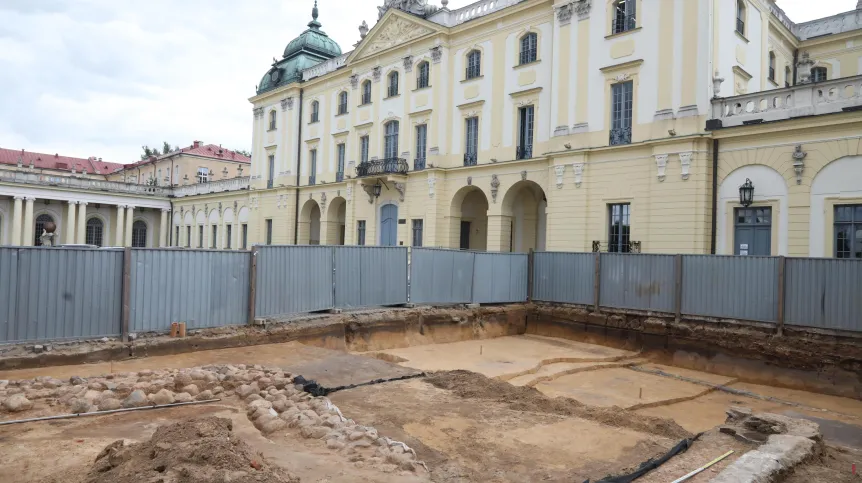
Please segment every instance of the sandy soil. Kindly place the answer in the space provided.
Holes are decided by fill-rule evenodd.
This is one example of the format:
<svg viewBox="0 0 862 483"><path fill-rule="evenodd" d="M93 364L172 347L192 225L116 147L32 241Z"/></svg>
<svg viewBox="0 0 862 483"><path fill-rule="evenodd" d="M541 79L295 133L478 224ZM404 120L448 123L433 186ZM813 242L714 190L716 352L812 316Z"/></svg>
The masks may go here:
<svg viewBox="0 0 862 483"><path fill-rule="evenodd" d="M754 446L743 442L731 436L723 434L714 429L705 433L684 453L675 457L665 464L637 480L637 483L667 483L675 480L695 470L732 450L734 453L708 469L690 479L685 483L706 483L746 452L754 448Z"/></svg>
<svg viewBox="0 0 862 483"><path fill-rule="evenodd" d="M831 446L827 446L823 455L814 461L801 465L790 475L782 483L849 483L862 481L862 472L859 468L862 461L862 451ZM857 465L857 476L852 474L852 464Z"/></svg>

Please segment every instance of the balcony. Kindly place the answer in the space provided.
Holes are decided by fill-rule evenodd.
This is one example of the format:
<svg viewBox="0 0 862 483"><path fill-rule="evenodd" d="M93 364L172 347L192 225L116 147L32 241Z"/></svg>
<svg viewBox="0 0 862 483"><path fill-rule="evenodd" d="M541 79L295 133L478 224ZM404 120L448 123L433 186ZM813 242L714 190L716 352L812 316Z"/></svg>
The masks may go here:
<svg viewBox="0 0 862 483"><path fill-rule="evenodd" d="M386 158L386 159L367 161L369 162L362 162L356 167L357 177L380 176L390 174L395 174L406 175L409 169L409 166L406 160L402 158Z"/></svg>
<svg viewBox="0 0 862 483"><path fill-rule="evenodd" d="M712 102L712 119L706 122L708 130L786 120L801 117L862 110L862 76L855 76L830 80L813 84L806 84L725 98L715 98Z"/></svg>
<svg viewBox="0 0 862 483"><path fill-rule="evenodd" d="M195 195L206 194L230 191L244 190L249 188L250 177L246 176L200 184L178 187L173 188L173 197L183 197Z"/></svg>
<svg viewBox="0 0 862 483"><path fill-rule="evenodd" d="M464 166L476 166L478 161L478 158L477 153L466 153L464 156Z"/></svg>
<svg viewBox="0 0 862 483"><path fill-rule="evenodd" d="M533 156L533 145L523 146L523 147L519 146L516 150L516 159L519 160L531 159Z"/></svg>
<svg viewBox="0 0 862 483"><path fill-rule="evenodd" d="M620 33L635 29L637 25L636 18L636 14L628 14L624 15L620 15L615 18L613 22L613 34Z"/></svg>
<svg viewBox="0 0 862 483"><path fill-rule="evenodd" d="M83 190L111 192L140 195L159 196L167 197L171 195L173 190L170 188L139 184L134 184L68 176L55 176L38 173L6 170L0 170L0 182L16 183L59 187L83 189Z"/></svg>
<svg viewBox="0 0 862 483"><path fill-rule="evenodd" d="M630 253L637 254L641 253L641 241L631 241L620 243L612 243L604 241L592 241L592 252L597 253L597 252L620 253Z"/></svg>
<svg viewBox="0 0 862 483"><path fill-rule="evenodd" d="M623 145L631 144L632 136L632 127L625 128L611 129L610 134L609 144L612 146Z"/></svg>
<svg viewBox="0 0 862 483"><path fill-rule="evenodd" d="M414 160L414 171L418 171L423 170L426 168L426 159L424 158L418 158Z"/></svg>

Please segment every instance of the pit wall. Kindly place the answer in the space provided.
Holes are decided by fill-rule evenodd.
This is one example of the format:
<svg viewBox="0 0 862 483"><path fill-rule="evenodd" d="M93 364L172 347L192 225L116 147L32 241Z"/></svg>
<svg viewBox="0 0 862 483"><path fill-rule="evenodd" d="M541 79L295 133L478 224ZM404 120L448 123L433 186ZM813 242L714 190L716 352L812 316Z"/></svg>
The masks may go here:
<svg viewBox="0 0 862 483"><path fill-rule="evenodd" d="M620 312L594 312L583 307L540 303L532 308L528 320L526 333L572 340L641 352L643 356L655 362L737 378L741 381L815 392L858 399L862 398L862 338L853 334L825 333L786 327L782 336L776 336L773 325L721 320L693 319L684 318L678 321L673 318Z"/></svg>

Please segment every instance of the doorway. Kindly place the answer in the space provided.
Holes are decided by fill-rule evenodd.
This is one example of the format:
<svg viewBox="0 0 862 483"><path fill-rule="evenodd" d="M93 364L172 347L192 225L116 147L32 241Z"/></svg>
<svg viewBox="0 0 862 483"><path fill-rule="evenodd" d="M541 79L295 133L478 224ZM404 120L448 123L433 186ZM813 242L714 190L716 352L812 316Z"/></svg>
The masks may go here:
<svg viewBox="0 0 862 483"><path fill-rule="evenodd" d="M771 236L772 228L772 220L771 207L751 207L749 208L736 208L735 213L734 254L744 256L770 256L772 244Z"/></svg>
<svg viewBox="0 0 862 483"><path fill-rule="evenodd" d="M381 246L397 246L397 240L398 206L391 204L382 206L381 211L381 220L380 224Z"/></svg>

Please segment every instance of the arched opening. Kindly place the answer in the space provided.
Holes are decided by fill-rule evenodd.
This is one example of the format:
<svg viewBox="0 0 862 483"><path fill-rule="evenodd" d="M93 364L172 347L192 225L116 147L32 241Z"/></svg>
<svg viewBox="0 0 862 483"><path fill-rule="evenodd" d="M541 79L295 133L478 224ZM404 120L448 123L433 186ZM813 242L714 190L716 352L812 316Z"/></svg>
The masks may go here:
<svg viewBox="0 0 862 483"><path fill-rule="evenodd" d="M503 226L504 234L508 227L508 237L501 237L504 242L508 239L508 245L509 251L523 253L529 252L530 249L541 251L546 249L547 205L547 199L543 190L537 183L529 180L523 180L514 184L506 193L503 199L502 212L504 216Z"/></svg>
<svg viewBox="0 0 862 483"><path fill-rule="evenodd" d="M308 200L303 206L300 213L299 228L299 244L304 245L320 245L321 210L318 204L315 200Z"/></svg>
<svg viewBox="0 0 862 483"><path fill-rule="evenodd" d="M486 196L481 189L471 186L460 188L453 198L450 210L450 247L465 250L487 250L488 226L488 212L489 204Z"/></svg>
<svg viewBox="0 0 862 483"><path fill-rule="evenodd" d="M750 256L767 256L786 255L788 247L788 234L787 229L789 220L788 199L788 188L785 178L772 167L765 165L746 165L732 171L719 183L716 234L716 250L718 254ZM740 203L740 187L749 179L754 188L752 205L743 207Z"/></svg>
<svg viewBox="0 0 862 483"><path fill-rule="evenodd" d="M35 222L34 239L34 246L42 246L41 237L45 228L45 224L50 223L55 223L54 218L50 215L46 214L42 214L37 217Z"/></svg>
<svg viewBox="0 0 862 483"><path fill-rule="evenodd" d="M537 44L538 38L537 33L531 32L520 38L519 64L526 64L534 62L537 60Z"/></svg>
<svg viewBox="0 0 862 483"><path fill-rule="evenodd" d="M330 245L345 245L346 217L346 200L341 197L336 197L330 203L327 209L326 236L326 243Z"/></svg>
<svg viewBox="0 0 862 483"><path fill-rule="evenodd" d="M388 79L388 97L393 97L399 95L399 75L397 71L394 71L389 74Z"/></svg>
<svg viewBox="0 0 862 483"><path fill-rule="evenodd" d="M86 221L85 242L87 245L103 246L103 238L104 224L100 218L92 217Z"/></svg>
<svg viewBox="0 0 862 483"><path fill-rule="evenodd" d="M319 121L319 102L317 101L313 101L311 105L310 121L311 123L315 123Z"/></svg>
<svg viewBox="0 0 862 483"><path fill-rule="evenodd" d="M383 246L396 246L398 241L397 233L398 215L398 206L391 203L383 205L380 209L380 224L379 241L378 245Z"/></svg>
<svg viewBox="0 0 862 483"><path fill-rule="evenodd" d="M147 245L147 226L145 222L141 220L137 220L133 222L132 231L132 248L145 248Z"/></svg>
<svg viewBox="0 0 862 483"><path fill-rule="evenodd" d="M384 153L385 159L389 160L398 158L399 154L399 121L391 121L385 124L384 149Z"/></svg>

